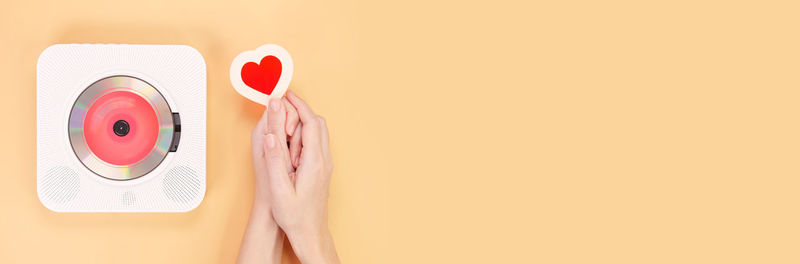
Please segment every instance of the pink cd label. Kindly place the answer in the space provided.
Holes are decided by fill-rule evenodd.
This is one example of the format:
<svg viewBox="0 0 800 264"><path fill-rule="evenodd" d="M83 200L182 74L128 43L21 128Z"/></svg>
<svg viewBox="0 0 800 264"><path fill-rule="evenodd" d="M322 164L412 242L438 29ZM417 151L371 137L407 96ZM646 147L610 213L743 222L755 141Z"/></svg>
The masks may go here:
<svg viewBox="0 0 800 264"><path fill-rule="evenodd" d="M152 105L144 98L134 91L123 89L117 90L100 96L89 106L84 123L84 135L89 148L99 159L114 165L126 166L135 164L144 159L153 148L158 138L158 117ZM119 130L126 128L122 126L128 127L123 135ZM114 131L115 125L118 131Z"/></svg>

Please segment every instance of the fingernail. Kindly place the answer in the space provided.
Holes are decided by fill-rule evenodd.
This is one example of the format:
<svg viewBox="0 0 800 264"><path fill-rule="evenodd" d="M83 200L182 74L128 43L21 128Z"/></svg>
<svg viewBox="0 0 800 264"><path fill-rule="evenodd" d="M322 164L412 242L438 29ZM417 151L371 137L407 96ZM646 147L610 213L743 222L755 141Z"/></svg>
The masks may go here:
<svg viewBox="0 0 800 264"><path fill-rule="evenodd" d="M269 133L266 137L266 144L269 149L270 149L274 148L276 144L276 140L274 135L270 134Z"/></svg>
<svg viewBox="0 0 800 264"><path fill-rule="evenodd" d="M279 110L281 104L279 100L280 99L272 99L270 102L270 107L269 107L271 111L276 112Z"/></svg>

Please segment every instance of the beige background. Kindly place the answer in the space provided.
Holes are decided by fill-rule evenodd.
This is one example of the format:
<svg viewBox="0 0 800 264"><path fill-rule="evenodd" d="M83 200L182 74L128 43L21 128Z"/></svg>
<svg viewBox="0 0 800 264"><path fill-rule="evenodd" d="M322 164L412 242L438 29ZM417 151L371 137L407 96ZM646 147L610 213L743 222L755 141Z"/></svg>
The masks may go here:
<svg viewBox="0 0 800 264"><path fill-rule="evenodd" d="M800 263L799 177L800 47L798 6L790 1L487 1L427 1L305 0L248 2L242 1L3 1L0 10L0 165L0 263L230 263L235 259L252 201L252 177L248 134L263 108L238 96L228 82L228 66L237 53L267 43L279 43L292 53L296 66L291 88L308 100L317 112L329 119L336 168L330 203L330 224L342 260L349 263L789 263ZM53 43L155 43L192 45L204 55L208 66L208 192L197 210L182 214L61 214L48 211L37 201L35 183L35 65L38 54Z"/></svg>

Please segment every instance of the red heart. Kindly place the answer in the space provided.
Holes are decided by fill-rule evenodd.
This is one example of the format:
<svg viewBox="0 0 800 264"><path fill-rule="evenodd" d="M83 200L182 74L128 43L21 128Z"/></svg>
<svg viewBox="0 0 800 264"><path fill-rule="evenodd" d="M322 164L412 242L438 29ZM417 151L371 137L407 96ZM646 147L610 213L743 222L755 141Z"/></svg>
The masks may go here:
<svg viewBox="0 0 800 264"><path fill-rule="evenodd" d="M243 65L241 72L241 76L244 83L248 86L262 93L269 95L274 89L281 75L282 67L280 60L276 56L268 55L270 56L263 57L259 65L253 62L249 62Z"/></svg>

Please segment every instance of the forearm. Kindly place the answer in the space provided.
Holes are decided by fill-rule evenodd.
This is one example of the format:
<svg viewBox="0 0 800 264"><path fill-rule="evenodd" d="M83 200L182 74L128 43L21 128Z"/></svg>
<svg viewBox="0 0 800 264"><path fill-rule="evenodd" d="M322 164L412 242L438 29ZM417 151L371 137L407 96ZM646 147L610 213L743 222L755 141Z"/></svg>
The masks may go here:
<svg viewBox="0 0 800 264"><path fill-rule="evenodd" d="M244 235L237 262L241 264L256 263L281 263L282 251L284 235L272 218L269 207L256 202L253 207L249 221Z"/></svg>

